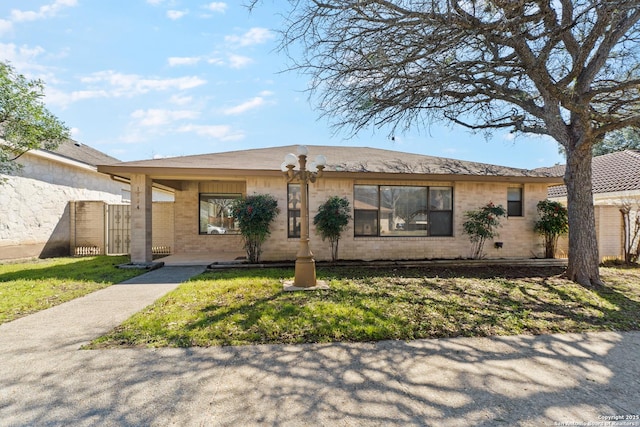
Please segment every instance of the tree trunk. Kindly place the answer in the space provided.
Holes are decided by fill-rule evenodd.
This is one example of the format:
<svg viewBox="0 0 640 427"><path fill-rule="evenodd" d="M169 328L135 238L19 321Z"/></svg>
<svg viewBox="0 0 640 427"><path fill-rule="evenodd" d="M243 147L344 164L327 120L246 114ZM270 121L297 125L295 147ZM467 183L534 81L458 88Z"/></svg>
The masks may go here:
<svg viewBox="0 0 640 427"><path fill-rule="evenodd" d="M595 225L595 215L592 191L592 156L590 144L568 144L567 155L567 162L564 180L567 187L569 235L569 256L567 272L567 278L585 286L597 286L602 285L599 273L599 259L597 239Z"/></svg>
<svg viewBox="0 0 640 427"><path fill-rule="evenodd" d="M558 238L554 235L550 234L545 237L545 258L549 259L554 258L555 258L555 251L557 239Z"/></svg>

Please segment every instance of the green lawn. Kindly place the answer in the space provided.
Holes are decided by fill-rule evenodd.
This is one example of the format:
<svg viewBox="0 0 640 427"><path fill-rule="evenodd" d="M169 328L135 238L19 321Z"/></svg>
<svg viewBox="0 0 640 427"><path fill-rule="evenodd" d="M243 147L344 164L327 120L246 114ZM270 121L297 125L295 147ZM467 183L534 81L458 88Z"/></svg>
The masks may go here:
<svg viewBox="0 0 640 427"><path fill-rule="evenodd" d="M100 256L83 258L61 258L15 263L0 264L0 324L53 306L87 294L138 275L144 272L143 270L125 269L118 269L114 266L129 262L129 257L115 257Z"/></svg>
<svg viewBox="0 0 640 427"><path fill-rule="evenodd" d="M526 334L640 329L640 269L602 268L602 275L608 286L593 291L561 278L562 268L439 268L404 269L318 268L318 277L328 281L332 289L324 291L282 292L281 279L291 277L293 271L284 269L236 270L204 273L181 286L131 318L108 335L94 341L90 348L121 346L173 347L252 344L257 343L300 343L345 341L406 340L424 338Z"/></svg>

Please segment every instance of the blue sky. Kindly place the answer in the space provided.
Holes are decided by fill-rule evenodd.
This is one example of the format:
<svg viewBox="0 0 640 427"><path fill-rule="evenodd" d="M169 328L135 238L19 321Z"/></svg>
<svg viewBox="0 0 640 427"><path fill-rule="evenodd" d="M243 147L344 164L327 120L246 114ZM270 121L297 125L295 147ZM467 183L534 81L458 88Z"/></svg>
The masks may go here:
<svg viewBox="0 0 640 427"><path fill-rule="evenodd" d="M396 136L395 141L389 141L386 130L368 129L351 139L345 132L336 134L308 100L306 77L286 70L289 59L277 51L278 39L275 30L280 29L285 1L266 1L251 13L238 1L158 0L5 0L0 3L0 60L8 61L22 74L46 82L46 106L70 127L75 139L124 161L296 144L365 146L525 168L532 168L564 162L553 139L537 137L512 139L508 132L500 131L487 140L462 128L442 124ZM278 167L282 159L274 159Z"/></svg>

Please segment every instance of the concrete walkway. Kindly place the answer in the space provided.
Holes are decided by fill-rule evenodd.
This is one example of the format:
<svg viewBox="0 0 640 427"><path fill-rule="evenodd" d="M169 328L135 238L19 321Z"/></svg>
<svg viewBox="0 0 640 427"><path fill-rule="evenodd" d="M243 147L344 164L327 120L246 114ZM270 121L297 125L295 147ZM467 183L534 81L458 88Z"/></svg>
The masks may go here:
<svg viewBox="0 0 640 427"><path fill-rule="evenodd" d="M640 425L640 332L423 340L408 342L388 341L376 343L169 349L135 349L83 351L78 347L113 327L189 277L202 271L202 267L164 267L122 284L0 326L0 426L402 426L500 426L579 425Z"/></svg>

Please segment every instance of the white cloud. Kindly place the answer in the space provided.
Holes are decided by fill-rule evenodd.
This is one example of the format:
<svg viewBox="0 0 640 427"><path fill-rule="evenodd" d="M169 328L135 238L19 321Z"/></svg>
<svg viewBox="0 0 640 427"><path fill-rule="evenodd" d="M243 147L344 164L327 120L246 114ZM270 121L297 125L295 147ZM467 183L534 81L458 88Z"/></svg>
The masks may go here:
<svg viewBox="0 0 640 427"><path fill-rule="evenodd" d="M175 6L177 2L174 0L146 0L147 3L153 6L157 6L166 5L167 7L171 7Z"/></svg>
<svg viewBox="0 0 640 427"><path fill-rule="evenodd" d="M213 12L224 13L226 10L228 6L225 2L213 2L204 6L204 8L208 10Z"/></svg>
<svg viewBox="0 0 640 427"><path fill-rule="evenodd" d="M207 81L195 76L190 76L175 78L164 79L154 78L144 78L138 75L132 74L123 74L108 70L94 73L88 77L82 78L81 81L87 84L107 84L113 88L109 91L114 96L130 96L147 93L150 91L159 91L176 89L181 90L191 89L206 84Z"/></svg>
<svg viewBox="0 0 640 427"><path fill-rule="evenodd" d="M224 65L224 60L220 58L214 57L215 58L210 58L206 61L210 64L215 65Z"/></svg>
<svg viewBox="0 0 640 427"><path fill-rule="evenodd" d="M200 113L192 110L177 110L155 109L144 110L140 109L135 111L131 115L132 118L137 120L137 124L141 126L150 127L164 126L176 121L191 119L195 119L199 117Z"/></svg>
<svg viewBox="0 0 640 427"><path fill-rule="evenodd" d="M231 35L225 37L225 41L242 47L265 43L275 37L267 28L254 27L252 28L242 35Z"/></svg>
<svg viewBox="0 0 640 427"><path fill-rule="evenodd" d="M502 136L503 139L509 141L513 141L516 139L516 135L514 133L508 132L509 133L504 133Z"/></svg>
<svg viewBox="0 0 640 427"><path fill-rule="evenodd" d="M11 11L10 17L13 22L21 22L34 21L49 18L55 16L62 9L66 7L73 7L77 5L77 0L55 0L53 3L41 6L37 11L23 11L15 9Z"/></svg>
<svg viewBox="0 0 640 427"><path fill-rule="evenodd" d="M198 64L201 60L203 58L199 57L169 57L168 60L169 65L173 67L174 66L190 65L194 65Z"/></svg>
<svg viewBox="0 0 640 427"><path fill-rule="evenodd" d="M45 90L46 94L46 103L48 104L66 107L70 104L83 100L99 98L106 98L110 97L109 92L104 90L80 90L67 93L57 89L47 86Z"/></svg>
<svg viewBox="0 0 640 427"><path fill-rule="evenodd" d="M211 137L223 141L235 141L244 139L245 135L242 131L234 131L230 125L198 125L190 124L178 128L177 131L183 133L194 133L200 136Z"/></svg>
<svg viewBox="0 0 640 427"><path fill-rule="evenodd" d="M0 19L0 36L9 32L13 29L13 25L11 21Z"/></svg>
<svg viewBox="0 0 640 427"><path fill-rule="evenodd" d="M223 114L228 115L238 115L259 107L265 104L265 99L262 97L255 97L250 100L233 107L223 110Z"/></svg>
<svg viewBox="0 0 640 427"><path fill-rule="evenodd" d="M170 10L169 9L166 13L167 17L172 20L177 20L183 17L187 14L188 14L188 11Z"/></svg>
<svg viewBox="0 0 640 427"><path fill-rule="evenodd" d="M242 68L247 66L252 63L253 63L253 59L249 57L234 54L230 54L228 58L229 64L230 67L236 69Z"/></svg>
<svg viewBox="0 0 640 427"><path fill-rule="evenodd" d="M193 103L193 97L190 96L174 95L170 98L169 102L176 105L185 105Z"/></svg>
<svg viewBox="0 0 640 427"><path fill-rule="evenodd" d="M70 130L70 134L72 138L77 140L81 133L80 129L76 127L72 127Z"/></svg>
<svg viewBox="0 0 640 427"><path fill-rule="evenodd" d="M81 78L81 82L88 86L86 89L65 93L55 89L47 90L47 102L63 106L82 100L100 98L129 98L155 91L179 90L183 91L206 84L206 80L193 76L166 79L146 78L133 74L122 74L110 70L94 73L89 76Z"/></svg>
<svg viewBox="0 0 640 427"><path fill-rule="evenodd" d="M0 42L0 56L4 61L8 61L18 68L33 68L33 63L37 57L46 52L45 49L39 46L34 47L20 46L20 47L12 43L6 44Z"/></svg>

